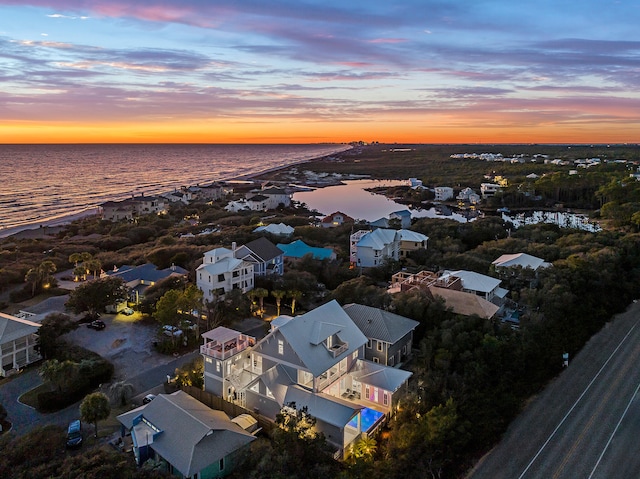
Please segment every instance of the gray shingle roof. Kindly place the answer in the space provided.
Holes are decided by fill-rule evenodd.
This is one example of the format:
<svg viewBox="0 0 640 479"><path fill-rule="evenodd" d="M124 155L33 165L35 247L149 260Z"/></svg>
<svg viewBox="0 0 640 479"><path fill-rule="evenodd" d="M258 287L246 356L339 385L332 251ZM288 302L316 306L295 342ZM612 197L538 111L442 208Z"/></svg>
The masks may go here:
<svg viewBox="0 0 640 479"><path fill-rule="evenodd" d="M283 251L266 238L265 237L261 237L242 246L236 250L236 258L240 258L244 259L248 256L253 254L255 257L263 262L266 262L283 255Z"/></svg>
<svg viewBox="0 0 640 479"><path fill-rule="evenodd" d="M353 303L343 306L344 310L367 338L375 339L392 344L396 342L418 326L418 322L396 314L373 307Z"/></svg>

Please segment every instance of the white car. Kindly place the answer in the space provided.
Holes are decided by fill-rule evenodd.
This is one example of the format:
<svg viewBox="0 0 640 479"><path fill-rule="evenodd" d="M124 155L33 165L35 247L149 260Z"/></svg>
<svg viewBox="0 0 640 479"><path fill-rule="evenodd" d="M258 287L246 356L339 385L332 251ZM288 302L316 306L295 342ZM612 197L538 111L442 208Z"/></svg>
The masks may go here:
<svg viewBox="0 0 640 479"><path fill-rule="evenodd" d="M164 335L169 336L179 337L184 333L180 329L174 326L168 325L164 325L162 329L162 331Z"/></svg>

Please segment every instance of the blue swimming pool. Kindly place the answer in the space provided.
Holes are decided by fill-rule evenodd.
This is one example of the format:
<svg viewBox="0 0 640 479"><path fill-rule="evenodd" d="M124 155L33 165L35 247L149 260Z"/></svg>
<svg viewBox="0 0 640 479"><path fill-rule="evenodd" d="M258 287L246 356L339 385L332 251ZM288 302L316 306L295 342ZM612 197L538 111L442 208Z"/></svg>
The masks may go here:
<svg viewBox="0 0 640 479"><path fill-rule="evenodd" d="M362 431L367 432L377 423L384 414L381 412L368 408L363 408L361 411L361 417ZM350 421L348 425L352 427L357 427L357 418L355 418Z"/></svg>

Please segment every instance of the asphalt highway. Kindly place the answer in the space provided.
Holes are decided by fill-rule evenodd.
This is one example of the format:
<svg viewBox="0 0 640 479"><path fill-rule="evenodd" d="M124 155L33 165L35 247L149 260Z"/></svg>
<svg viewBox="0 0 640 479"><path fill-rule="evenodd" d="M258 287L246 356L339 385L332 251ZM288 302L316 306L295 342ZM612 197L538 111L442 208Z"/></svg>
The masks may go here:
<svg viewBox="0 0 640 479"><path fill-rule="evenodd" d="M640 302L631 305L625 313L619 315L594 336L561 374L541 393L534 399L510 427L500 443L475 466L467 479L569 479L640 478Z"/></svg>

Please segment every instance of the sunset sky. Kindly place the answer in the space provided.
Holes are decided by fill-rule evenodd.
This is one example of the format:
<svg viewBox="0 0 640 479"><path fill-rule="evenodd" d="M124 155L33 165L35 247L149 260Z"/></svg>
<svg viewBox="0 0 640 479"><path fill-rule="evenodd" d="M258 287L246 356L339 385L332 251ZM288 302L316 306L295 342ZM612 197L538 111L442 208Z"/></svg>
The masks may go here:
<svg viewBox="0 0 640 479"><path fill-rule="evenodd" d="M640 142L640 1L553 0L367 0L218 0L0 0L0 143L115 142L294 143L364 141L428 143L472 142L615 143Z"/></svg>

